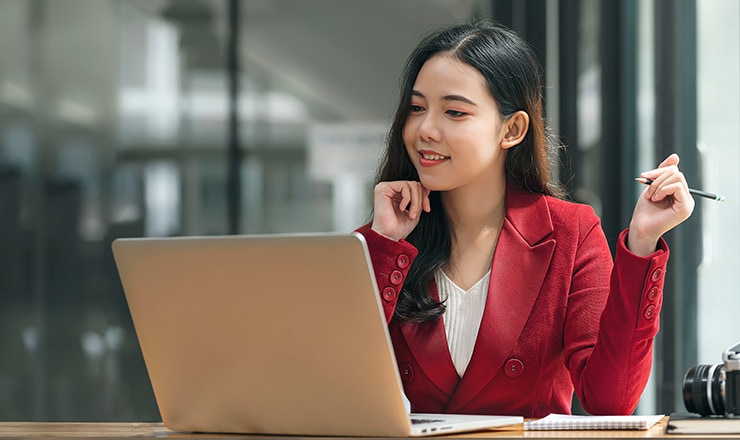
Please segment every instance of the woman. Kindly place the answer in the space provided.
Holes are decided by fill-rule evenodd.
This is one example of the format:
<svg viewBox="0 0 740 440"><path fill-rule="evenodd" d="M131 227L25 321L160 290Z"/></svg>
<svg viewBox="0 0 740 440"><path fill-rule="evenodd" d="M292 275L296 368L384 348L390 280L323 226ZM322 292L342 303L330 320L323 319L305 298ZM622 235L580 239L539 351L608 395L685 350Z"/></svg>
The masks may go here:
<svg viewBox="0 0 740 440"><path fill-rule="evenodd" d="M635 409L651 370L653 339L657 333L668 247L660 236L689 217L694 206L675 154L641 176L654 180L637 201L629 227L620 234L614 263L597 216L590 207L563 200L563 189L550 177L549 162L556 153L548 148L542 110L541 84L535 59L526 43L510 30L486 22L453 26L426 37L409 56L404 73L401 94L374 192L373 222L359 229L367 240L404 387L414 412L504 414L539 417L552 413L569 413L574 389L585 409L592 414L629 414Z"/></svg>

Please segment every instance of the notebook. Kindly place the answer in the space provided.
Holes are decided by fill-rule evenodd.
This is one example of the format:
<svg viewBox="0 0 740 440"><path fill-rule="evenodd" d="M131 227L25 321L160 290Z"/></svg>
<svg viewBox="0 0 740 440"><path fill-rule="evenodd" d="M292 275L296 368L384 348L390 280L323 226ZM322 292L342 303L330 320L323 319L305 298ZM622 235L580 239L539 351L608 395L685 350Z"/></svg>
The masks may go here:
<svg viewBox="0 0 740 440"><path fill-rule="evenodd" d="M647 430L660 421L665 415L613 415L601 416L579 415L549 414L548 416L539 419L524 422L524 430Z"/></svg>
<svg viewBox="0 0 740 440"><path fill-rule="evenodd" d="M116 239L112 245L115 260L163 423L172 431L335 436L417 436L469 431L522 423L523 417L422 414L409 416L365 241L361 235L355 234L310 234ZM412 419L432 421L412 424Z"/></svg>

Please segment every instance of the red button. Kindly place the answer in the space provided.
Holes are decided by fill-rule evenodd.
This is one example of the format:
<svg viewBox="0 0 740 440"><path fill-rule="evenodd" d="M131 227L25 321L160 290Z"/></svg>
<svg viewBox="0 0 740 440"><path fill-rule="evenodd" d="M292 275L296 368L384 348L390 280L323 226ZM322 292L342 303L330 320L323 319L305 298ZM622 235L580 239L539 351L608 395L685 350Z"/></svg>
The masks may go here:
<svg viewBox="0 0 740 440"><path fill-rule="evenodd" d="M408 363L404 362L404 363L399 364L399 372L401 376L402 381L407 382L409 382L413 380L414 376L414 371L412 366Z"/></svg>
<svg viewBox="0 0 740 440"><path fill-rule="evenodd" d="M403 275L400 271L396 270L394 270L389 276L390 282L395 285L398 285L402 283L403 279Z"/></svg>
<svg viewBox="0 0 740 440"><path fill-rule="evenodd" d="M652 304L650 304L644 309L643 313L643 317L647 320L651 320L655 317L656 311L656 306Z"/></svg>
<svg viewBox="0 0 740 440"><path fill-rule="evenodd" d="M653 287L648 291L647 295L647 299L653 302L658 295L659 291L658 287Z"/></svg>
<svg viewBox="0 0 740 440"><path fill-rule="evenodd" d="M404 254L402 254L398 256L397 260L397 264L399 268L404 269L409 266L410 260L408 256Z"/></svg>
<svg viewBox="0 0 740 440"><path fill-rule="evenodd" d="M396 290L391 287L386 287L383 292L383 299L388 302L389 302L393 301L396 297Z"/></svg>
<svg viewBox="0 0 740 440"><path fill-rule="evenodd" d="M657 282L655 281L659 281L663 274L663 272L662 268L658 268L654 270L651 276L652 277L652 281Z"/></svg>
<svg viewBox="0 0 740 440"><path fill-rule="evenodd" d="M519 376L523 373L524 367L523 362L518 359L509 359L506 363L504 369L506 375L512 378L515 378Z"/></svg>

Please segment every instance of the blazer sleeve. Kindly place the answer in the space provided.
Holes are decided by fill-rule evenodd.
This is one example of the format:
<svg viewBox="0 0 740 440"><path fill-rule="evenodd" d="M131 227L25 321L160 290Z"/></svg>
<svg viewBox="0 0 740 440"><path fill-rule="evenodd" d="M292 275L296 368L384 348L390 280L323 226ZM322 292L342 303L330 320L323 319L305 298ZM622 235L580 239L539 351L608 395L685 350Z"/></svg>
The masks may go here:
<svg viewBox="0 0 740 440"><path fill-rule="evenodd" d="M575 266L582 274L574 275L566 327L566 360L576 392L585 410L592 414L631 414L637 406L647 383L652 365L654 338L659 329L659 315L663 298L663 289L669 250L665 241L660 239L657 250L649 256L641 257L630 252L626 245L628 230L622 231L617 242L615 259L612 267L611 261L599 261L593 252L604 254L599 249L607 248L606 256L611 260L611 256L601 227L597 224L590 232L580 247L576 260L585 260ZM579 317L574 315L588 307L577 303L590 302L599 296L597 292L586 292L592 289L599 290L598 285L588 288L580 281L589 279L588 273L604 271L604 267L611 268L611 272L603 275L609 281L607 298L594 302L603 304L603 313L593 322L598 322L596 342L593 346L575 336L568 342L568 336L582 334L577 331Z"/></svg>
<svg viewBox="0 0 740 440"><path fill-rule="evenodd" d="M387 323L389 323L394 314L398 298L404 284L411 265L418 253L417 249L410 243L402 239L397 242L376 232L367 224L355 230L363 235L367 243L372 264Z"/></svg>

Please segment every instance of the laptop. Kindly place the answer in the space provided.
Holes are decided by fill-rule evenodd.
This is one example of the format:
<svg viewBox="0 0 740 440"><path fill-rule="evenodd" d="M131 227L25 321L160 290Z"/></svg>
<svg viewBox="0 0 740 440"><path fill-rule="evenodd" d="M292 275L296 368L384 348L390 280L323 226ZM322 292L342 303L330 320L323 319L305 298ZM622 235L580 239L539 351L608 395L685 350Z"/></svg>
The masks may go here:
<svg viewBox="0 0 740 440"><path fill-rule="evenodd" d="M169 430L185 432L242 433L320 436L374 436L397 437L432 435L477 430L523 423L520 416L408 414L402 388L365 240L360 234L325 233L321 234L298 234L116 239L111 246L162 421Z"/></svg>

